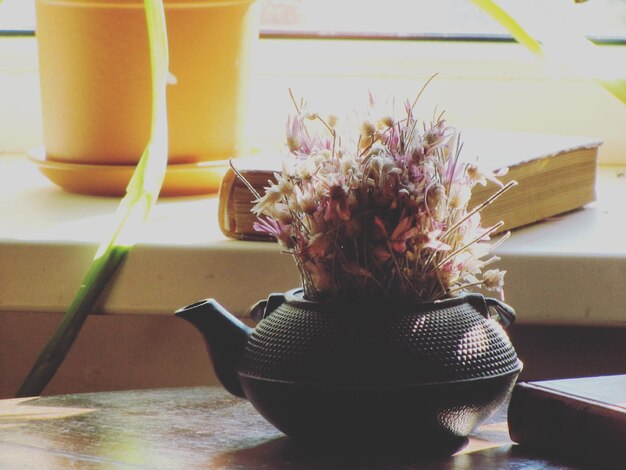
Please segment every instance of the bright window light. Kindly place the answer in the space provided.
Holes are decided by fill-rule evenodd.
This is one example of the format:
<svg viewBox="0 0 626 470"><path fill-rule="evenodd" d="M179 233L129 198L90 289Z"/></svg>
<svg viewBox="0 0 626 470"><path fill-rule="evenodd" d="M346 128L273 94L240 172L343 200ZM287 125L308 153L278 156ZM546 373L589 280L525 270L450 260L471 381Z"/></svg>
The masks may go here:
<svg viewBox="0 0 626 470"><path fill-rule="evenodd" d="M509 37L506 31L485 14L469 0L376 0L259 0L262 5L262 35L286 35L402 37L457 39L493 39ZM580 27L592 39L625 43L626 39L626 0L594 0L576 4L576 17ZM0 31L33 31L35 26L34 0L4 0L0 5ZM552 4L573 3L575 0L524 0L523 7L526 11L533 11L538 15L545 15ZM519 6L519 0L506 0Z"/></svg>
<svg viewBox="0 0 626 470"><path fill-rule="evenodd" d="M35 8L34 1L14 0L5 0L0 3L0 31L31 31L34 29L35 19Z"/></svg>

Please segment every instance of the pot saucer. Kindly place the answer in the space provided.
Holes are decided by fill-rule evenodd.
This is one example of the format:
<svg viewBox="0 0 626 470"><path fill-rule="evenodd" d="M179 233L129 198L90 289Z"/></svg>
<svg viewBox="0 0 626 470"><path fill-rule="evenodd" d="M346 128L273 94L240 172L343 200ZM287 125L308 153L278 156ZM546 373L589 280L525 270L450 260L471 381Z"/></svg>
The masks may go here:
<svg viewBox="0 0 626 470"><path fill-rule="evenodd" d="M101 196L123 196L129 181L135 169L135 165L106 165L73 163L54 161L46 159L45 150L41 148L29 152L28 157L50 181L71 193ZM172 164L167 166L166 173L160 195L169 197L197 195L217 193L224 175L229 167L229 160L219 160L185 164Z"/></svg>

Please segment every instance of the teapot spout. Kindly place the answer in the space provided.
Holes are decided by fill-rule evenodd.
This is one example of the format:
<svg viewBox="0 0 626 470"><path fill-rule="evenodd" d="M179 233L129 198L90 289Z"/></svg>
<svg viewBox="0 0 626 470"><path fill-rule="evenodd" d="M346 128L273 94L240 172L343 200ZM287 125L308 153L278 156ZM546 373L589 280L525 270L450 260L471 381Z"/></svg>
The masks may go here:
<svg viewBox="0 0 626 470"><path fill-rule="evenodd" d="M214 299L206 299L176 310L175 315L192 323L202 334L214 367L215 372L222 385L232 394L239 397L246 398L237 375L237 367L249 337L253 330L230 313Z"/></svg>

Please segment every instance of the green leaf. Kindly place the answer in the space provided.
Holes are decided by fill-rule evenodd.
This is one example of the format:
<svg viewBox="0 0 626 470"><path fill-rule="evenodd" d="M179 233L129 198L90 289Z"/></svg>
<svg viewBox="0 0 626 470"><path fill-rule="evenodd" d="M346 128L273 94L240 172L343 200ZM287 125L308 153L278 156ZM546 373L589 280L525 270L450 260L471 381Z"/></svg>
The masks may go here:
<svg viewBox="0 0 626 470"><path fill-rule="evenodd" d="M622 103L626 104L626 79L617 79L613 80L599 80L602 85L615 96L620 99Z"/></svg>
<svg viewBox="0 0 626 470"><path fill-rule="evenodd" d="M521 22L514 18L502 7L500 2L489 0L471 0L479 7L509 31L514 38L532 52L563 66L573 75L592 78L626 105L626 64L613 62L610 58L602 56L602 48L586 38L584 34L565 27L566 18L559 17L554 19L561 24L535 22L535 26L543 26L541 33L541 41L532 35L522 26ZM536 13L535 16L529 14L529 18L538 18ZM564 6L575 7L573 4Z"/></svg>
<svg viewBox="0 0 626 470"><path fill-rule="evenodd" d="M110 235L101 243L78 291L57 329L40 355L17 393L17 397L39 395L52 378L63 361L79 332L87 316L91 311L112 277L134 245L137 237L138 230L147 218L158 197L163 181L167 165L168 137L166 99L166 89L169 61L164 9L162 0L144 0L147 24L151 62L152 96L152 117L150 139L138 163L115 215L116 222Z"/></svg>
<svg viewBox="0 0 626 470"><path fill-rule="evenodd" d="M526 47L532 52L536 54L541 54L541 44L529 34L526 31L522 26L499 5L495 2L491 0L472 0L475 4L481 8L484 12L488 14L504 27L507 29L514 39Z"/></svg>

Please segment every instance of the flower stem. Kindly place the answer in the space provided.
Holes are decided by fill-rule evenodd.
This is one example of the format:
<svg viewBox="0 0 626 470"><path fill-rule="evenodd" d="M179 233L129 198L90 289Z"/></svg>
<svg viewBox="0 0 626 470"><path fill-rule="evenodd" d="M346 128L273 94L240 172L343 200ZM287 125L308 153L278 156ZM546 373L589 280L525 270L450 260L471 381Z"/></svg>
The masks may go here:
<svg viewBox="0 0 626 470"><path fill-rule="evenodd" d="M441 240L445 240L453 231L459 227L472 216L480 211L485 207L493 202L498 198L506 191L518 184L515 180L509 182L486 200L480 204L470 211L462 218L446 230L446 232L441 236Z"/></svg>
<svg viewBox="0 0 626 470"><path fill-rule="evenodd" d="M111 235L101 243L80 287L76 295L55 332L41 353L15 396L20 397L39 395L54 376L74 342L87 316L91 312L107 285L134 245L139 226L145 221L158 197L165 174L167 163L168 133L167 129L166 88L168 69L168 51L164 12L162 0L144 0L150 50L152 86L152 123L150 139L139 161L115 215L117 222Z"/></svg>
<svg viewBox="0 0 626 470"><path fill-rule="evenodd" d="M438 269L455 256L460 252L465 250L485 237L488 236L504 225L504 221L500 221L482 233L471 241L449 254L444 258L436 265L434 269Z"/></svg>

